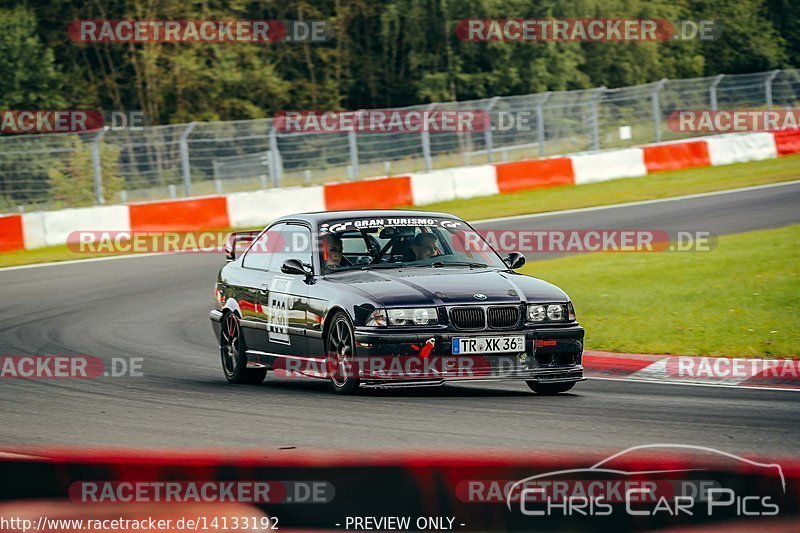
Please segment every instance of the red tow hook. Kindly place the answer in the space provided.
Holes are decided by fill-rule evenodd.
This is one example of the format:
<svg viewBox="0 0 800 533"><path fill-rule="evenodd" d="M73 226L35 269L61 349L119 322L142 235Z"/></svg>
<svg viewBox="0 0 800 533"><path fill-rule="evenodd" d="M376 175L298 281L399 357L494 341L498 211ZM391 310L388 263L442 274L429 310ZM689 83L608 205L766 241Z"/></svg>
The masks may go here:
<svg viewBox="0 0 800 533"><path fill-rule="evenodd" d="M433 349L435 345L435 338L431 338L426 341L420 352L420 355L423 359L428 357L428 356Z"/></svg>
<svg viewBox="0 0 800 533"><path fill-rule="evenodd" d="M423 359L428 357L428 356L435 346L435 338L429 338L423 346L421 350L417 344L411 344L411 348L415 350L415 351L419 351L419 354Z"/></svg>

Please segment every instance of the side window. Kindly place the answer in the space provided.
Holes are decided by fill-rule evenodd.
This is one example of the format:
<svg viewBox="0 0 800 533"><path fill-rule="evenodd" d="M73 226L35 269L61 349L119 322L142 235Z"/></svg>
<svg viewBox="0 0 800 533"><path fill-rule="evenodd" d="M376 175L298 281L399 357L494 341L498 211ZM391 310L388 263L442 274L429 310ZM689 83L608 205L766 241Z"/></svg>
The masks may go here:
<svg viewBox="0 0 800 533"><path fill-rule="evenodd" d="M261 234L248 251L243 259L243 266L247 268L262 270L269 270L271 259L281 240L280 236L286 225L282 223L269 228L269 230Z"/></svg>
<svg viewBox="0 0 800 533"><path fill-rule="evenodd" d="M274 244L274 252L270 254L270 261L268 270L276 272L280 272L284 262L289 259L297 259L304 263L312 264L312 244L310 231L307 227L295 224L287 224L282 228Z"/></svg>

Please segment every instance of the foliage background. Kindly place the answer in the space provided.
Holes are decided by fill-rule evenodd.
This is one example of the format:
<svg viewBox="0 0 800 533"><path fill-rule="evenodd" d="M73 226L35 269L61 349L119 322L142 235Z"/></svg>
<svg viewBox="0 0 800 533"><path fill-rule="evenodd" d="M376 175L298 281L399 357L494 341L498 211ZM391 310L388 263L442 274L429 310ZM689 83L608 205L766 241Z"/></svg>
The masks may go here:
<svg viewBox="0 0 800 533"><path fill-rule="evenodd" d="M231 0L227 1L101 0L0 0L0 109L142 109L154 124L263 118L283 109L373 108L603 86L610 88L672 78L753 72L788 66L800 56L800 12L796 0L349 0ZM713 19L722 29L721 39L710 42L620 43L464 43L455 36L454 25L463 18L602 17L689 19ZM220 44L178 43L121 44L117 43L83 44L67 39L67 24L74 19L274 19L330 21L336 37L328 43Z"/></svg>

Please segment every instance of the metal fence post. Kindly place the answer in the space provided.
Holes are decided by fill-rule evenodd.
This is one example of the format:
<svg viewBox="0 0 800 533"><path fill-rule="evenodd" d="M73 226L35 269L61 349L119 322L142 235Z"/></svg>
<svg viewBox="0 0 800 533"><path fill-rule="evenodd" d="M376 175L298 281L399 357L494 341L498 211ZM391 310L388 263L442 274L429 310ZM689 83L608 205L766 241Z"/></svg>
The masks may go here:
<svg viewBox="0 0 800 533"><path fill-rule="evenodd" d="M537 132L540 156L545 156L545 128L543 110L544 105L550 97L552 93L548 90L536 105L535 110L537 117Z"/></svg>
<svg viewBox="0 0 800 533"><path fill-rule="evenodd" d="M271 160L270 159L270 152L268 151L263 154L260 162L262 166L266 168L263 172L259 174L258 178L261 189L266 189L268 186L267 178L267 174L270 173Z"/></svg>
<svg viewBox="0 0 800 533"><path fill-rule="evenodd" d="M485 112L488 118L488 124L485 125L484 134L485 145L488 163L493 163L493 140L492 121L491 112L493 108L499 100L499 97L492 97Z"/></svg>
<svg viewBox="0 0 800 533"><path fill-rule="evenodd" d="M712 111L718 111L717 91L717 87L725 76L723 73L715 77L709 89L710 105Z"/></svg>
<svg viewBox="0 0 800 533"><path fill-rule="evenodd" d="M270 170L273 186L276 187L280 186L283 171L281 158L278 149L277 132L273 125L270 130L269 134L270 156Z"/></svg>
<svg viewBox="0 0 800 533"><path fill-rule="evenodd" d="M107 128L103 128L94 138L92 142L92 155L94 178L95 199L97 204L102 205L105 203L103 188L102 177L100 142L107 132Z"/></svg>
<svg viewBox="0 0 800 533"><path fill-rule="evenodd" d="M184 190L185 196L191 196L191 174L187 140L189 135L197 124L197 122L191 122L180 136L179 144Z"/></svg>
<svg viewBox="0 0 800 533"><path fill-rule="evenodd" d="M358 178L359 174L359 162L356 131L355 132L355 127L348 132L348 141L350 157L350 165L353 178ZM355 122L358 122L358 116L362 113L359 110L355 115Z"/></svg>
<svg viewBox="0 0 800 533"><path fill-rule="evenodd" d="M597 109L597 103L607 89L605 86L598 87L595 93L592 97L591 102L592 137L592 150L599 150L600 145L599 140L599 119Z"/></svg>
<svg viewBox="0 0 800 533"><path fill-rule="evenodd" d="M655 142L661 142L661 111L660 106L659 93L666 83L667 79L662 79L657 84L651 96L651 100L655 132Z"/></svg>
<svg viewBox="0 0 800 533"><path fill-rule="evenodd" d="M432 170L432 160L430 142L430 137L426 127L423 127L421 134L422 147L423 155L425 166L425 170L428 171ZM426 109L426 113L429 113L433 111L437 105L437 103L431 103ZM427 123L427 120L422 122Z"/></svg>
<svg viewBox="0 0 800 533"><path fill-rule="evenodd" d="M772 87L772 83L775 78L782 70L778 69L769 73L769 74L765 82L765 93L767 109L768 111L772 111L773 102Z"/></svg>

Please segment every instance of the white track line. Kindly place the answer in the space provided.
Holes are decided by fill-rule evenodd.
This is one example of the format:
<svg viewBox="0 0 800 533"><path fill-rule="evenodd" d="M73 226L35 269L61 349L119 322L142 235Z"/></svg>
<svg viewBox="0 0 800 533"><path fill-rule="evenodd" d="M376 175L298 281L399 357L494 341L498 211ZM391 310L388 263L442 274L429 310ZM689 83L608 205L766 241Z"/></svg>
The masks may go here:
<svg viewBox="0 0 800 533"><path fill-rule="evenodd" d="M728 384L699 383L693 382L682 382L667 380L654 380L631 378L621 378L595 377L587 373L586 376L589 381L595 380L614 381L623 381L652 384L676 385L710 387L739 389L781 391L800 392L800 388L789 388L765 386L738 385Z"/></svg>
<svg viewBox="0 0 800 533"><path fill-rule="evenodd" d="M664 198L623 203L588 207L523 215L518 215L470 221L470 224L480 224L501 221L544 217L595 211L610 209L629 207L699 198L730 194L800 184L800 180L794 180L785 182L731 189Z"/></svg>
<svg viewBox="0 0 800 533"><path fill-rule="evenodd" d="M174 255L167 252L154 252L152 253L131 254L123 255L102 257L60 261L48 262L5 267L0 268L0 272L30 269L54 266L80 264L114 260L131 259L143 257L150 257L162 255Z"/></svg>
<svg viewBox="0 0 800 533"><path fill-rule="evenodd" d="M595 211L677 201L743 192L800 184L800 180L785 182L708 192L674 197L605 205L548 212L495 218L472 221L470 223L476 225L492 222L536 218ZM148 257L171 254L164 252L160 253L132 254L108 257L49 262L0 268L0 272L36 268L111 260L128 259L140 257Z"/></svg>

